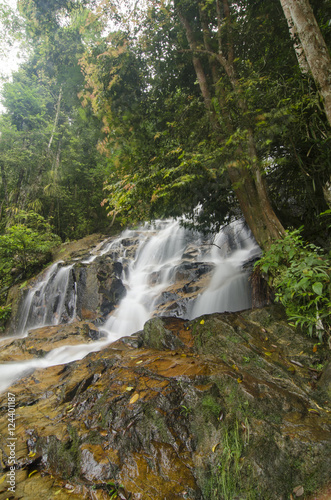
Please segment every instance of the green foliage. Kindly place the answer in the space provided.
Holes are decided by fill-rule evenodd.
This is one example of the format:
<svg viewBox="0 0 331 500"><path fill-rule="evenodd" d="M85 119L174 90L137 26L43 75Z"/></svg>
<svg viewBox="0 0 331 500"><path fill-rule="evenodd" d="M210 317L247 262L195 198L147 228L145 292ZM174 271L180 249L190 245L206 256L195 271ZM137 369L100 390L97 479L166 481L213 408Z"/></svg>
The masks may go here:
<svg viewBox="0 0 331 500"><path fill-rule="evenodd" d="M246 418L245 422L242 426L246 431L241 431L241 426L237 420L234 422L233 426L229 426L224 428L221 441L215 448L217 455L217 460L209 483L204 492L206 496L211 499L233 500L235 498L244 498L247 500L252 500L258 497L258 493L253 487L253 481L251 475L245 470L244 453L245 446L249 443L249 426Z"/></svg>
<svg viewBox="0 0 331 500"><path fill-rule="evenodd" d="M331 275L330 258L322 252L322 250L313 244L304 243L299 230L288 232L284 239L276 241L255 265L260 271L268 276L269 284L276 289L276 300L284 305L290 322L295 326L299 326L306 331L309 336L316 336L322 339L324 333L330 334L331 320L330 314L331 308L331 290L330 279Z"/></svg>
<svg viewBox="0 0 331 500"><path fill-rule="evenodd" d="M28 276L31 272L35 271L37 267L49 261L51 256L50 252L53 248L61 243L60 238L51 232L51 226L42 216L32 211L19 211L14 217L12 225L5 229L4 234L0 235L0 249L1 265L0 263L1 277L0 286L6 288L12 284L17 276L21 279Z"/></svg>
<svg viewBox="0 0 331 500"><path fill-rule="evenodd" d="M317 214L327 209L322 191L330 177L329 130L318 93L310 76L300 74L287 25L279 2L259 2L248 0L229 2L230 14L219 23L215 1L148 2L141 9L136 1L129 14L117 1L96 2L63 0L20 0L20 19L3 6L1 11L6 30L20 26L31 46L29 59L4 87L3 103L8 112L0 117L0 226L3 230L10 223L12 209L33 210L53 220L54 230L63 240L78 238L95 231L105 231L115 218L125 225L152 218L185 215L201 230L216 229L239 213L238 202L229 178L227 166L252 172L256 160L269 188L269 192L284 227L306 225L304 235L308 238L319 237L322 245L326 245L329 235L325 217L315 224ZM197 48L196 56L202 65L211 99L211 110L207 112L197 81L185 29L179 19L179 9L187 17ZM312 5L326 39L330 42L329 6L313 0ZM233 65L236 82L235 87L218 61L219 46L231 63L231 47L235 49ZM254 138L256 153L254 162L249 156L249 136Z"/></svg>
<svg viewBox="0 0 331 500"><path fill-rule="evenodd" d="M0 332L4 327L4 326L8 320L11 316L12 309L10 304L6 306L0 306Z"/></svg>
<svg viewBox="0 0 331 500"><path fill-rule="evenodd" d="M111 500L122 499L127 498L124 488L124 486L115 481L111 480L105 483L101 483L92 486L92 490L96 490L100 489L105 491L109 496Z"/></svg>

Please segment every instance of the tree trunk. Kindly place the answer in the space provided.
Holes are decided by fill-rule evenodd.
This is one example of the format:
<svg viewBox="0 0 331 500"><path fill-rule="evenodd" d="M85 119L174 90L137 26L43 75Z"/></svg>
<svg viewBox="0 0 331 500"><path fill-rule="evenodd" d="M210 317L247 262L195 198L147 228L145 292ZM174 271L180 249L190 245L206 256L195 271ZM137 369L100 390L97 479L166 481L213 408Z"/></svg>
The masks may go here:
<svg viewBox="0 0 331 500"><path fill-rule="evenodd" d="M60 111L61 102L62 96L62 87L61 85L56 108L56 114L55 118L52 132L48 145L47 149L49 153L51 147L56 130L58 122Z"/></svg>
<svg viewBox="0 0 331 500"><path fill-rule="evenodd" d="M247 152L242 147L238 147L237 159L228 165L228 174L244 217L260 247L265 250L269 248L273 241L282 237L285 232L270 203L266 187L261 171L261 166L258 160L254 139L253 130L248 127L248 141L246 145ZM211 98L206 75L197 53L202 52L211 55L206 32L206 23L202 22L204 32L205 50L199 49L194 37L194 33L188 20L182 12L178 10L178 15L185 30L186 35L192 54L192 60L196 73L201 92L212 123L215 124L215 116L210 108ZM233 47L228 42L228 58L222 51L220 31L219 36L218 52L213 54L215 60L217 60L227 75L234 91L237 93L237 104L243 115L247 114L248 108L247 104L240 95L240 89L237 81L233 62L234 58ZM231 116L224 116L228 126L228 133L233 134ZM229 13L227 0L224 0L224 12ZM222 29L222 20L218 18L219 31ZM228 18L225 25L230 33L229 19ZM216 15L220 15L219 1ZM226 115L226 106L221 106Z"/></svg>
<svg viewBox="0 0 331 500"><path fill-rule="evenodd" d="M7 180L3 162L1 160L0 162L1 176L3 192L3 198L0 207L0 221L2 220L3 216L4 209L8 206L8 199Z"/></svg>
<svg viewBox="0 0 331 500"><path fill-rule="evenodd" d="M286 7L288 7L294 26L302 45L310 70L324 101L325 112L330 125L331 125L331 59L325 42L322 35L311 7L308 0L280 0L286 17ZM286 5L285 10L283 4Z"/></svg>
<svg viewBox="0 0 331 500"><path fill-rule="evenodd" d="M298 34L293 22L293 21L288 4L288 0L280 0L283 10L284 14L286 18L290 33L290 35L293 41L293 45L300 69L304 74L309 73L309 67L302 45L298 39Z"/></svg>

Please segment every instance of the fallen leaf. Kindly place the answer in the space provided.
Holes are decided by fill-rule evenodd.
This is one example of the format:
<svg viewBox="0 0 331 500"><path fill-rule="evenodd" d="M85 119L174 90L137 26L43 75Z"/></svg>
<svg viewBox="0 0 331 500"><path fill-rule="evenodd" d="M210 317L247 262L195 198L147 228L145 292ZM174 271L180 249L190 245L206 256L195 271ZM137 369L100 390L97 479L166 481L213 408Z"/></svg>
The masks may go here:
<svg viewBox="0 0 331 500"><path fill-rule="evenodd" d="M317 345L314 345L313 347L313 351L314 353L317 352Z"/></svg>
<svg viewBox="0 0 331 500"><path fill-rule="evenodd" d="M127 386L125 390L129 392L135 389L133 388L135 387L128 386L128 388Z"/></svg>
<svg viewBox="0 0 331 500"><path fill-rule="evenodd" d="M139 398L140 397L139 394L134 394L136 395L133 395L129 402L129 404L132 404L136 402Z"/></svg>
<svg viewBox="0 0 331 500"><path fill-rule="evenodd" d="M268 356L271 356L273 354L271 352L267 352L267 350L264 354Z"/></svg>
<svg viewBox="0 0 331 500"><path fill-rule="evenodd" d="M6 476L5 474L0 480L0 484L5 480Z"/></svg>
<svg viewBox="0 0 331 500"><path fill-rule="evenodd" d="M232 367L233 368L238 371L239 369L237 365L233 364Z"/></svg>
<svg viewBox="0 0 331 500"><path fill-rule="evenodd" d="M304 367L301 363L294 360L290 360L291 363L298 366L303 368Z"/></svg>
<svg viewBox="0 0 331 500"><path fill-rule="evenodd" d="M242 383L243 379L242 378L238 378L237 381L238 383Z"/></svg>
<svg viewBox="0 0 331 500"><path fill-rule="evenodd" d="M216 449L219 445L221 443L219 443L215 444L212 448L212 452L214 453Z"/></svg>
<svg viewBox="0 0 331 500"><path fill-rule="evenodd" d="M303 495L304 494L304 490L303 486L299 485L301 486L298 486L293 489L293 493L294 493L296 497L299 497Z"/></svg>
<svg viewBox="0 0 331 500"><path fill-rule="evenodd" d="M309 412L312 413L319 415L320 415L318 411L315 409L308 409Z"/></svg>
<svg viewBox="0 0 331 500"><path fill-rule="evenodd" d="M30 458L35 456L37 454L34 452L30 451L28 455L29 458L30 456Z"/></svg>
<svg viewBox="0 0 331 500"><path fill-rule="evenodd" d="M201 326L202 325L206 322L205 321L203 318L200 322Z"/></svg>
<svg viewBox="0 0 331 500"><path fill-rule="evenodd" d="M34 474L38 472L38 470L35 470L31 472L28 476L29 477L30 477Z"/></svg>
<svg viewBox="0 0 331 500"><path fill-rule="evenodd" d="M141 359L140 361L136 362L136 364L139 364L143 362Z"/></svg>

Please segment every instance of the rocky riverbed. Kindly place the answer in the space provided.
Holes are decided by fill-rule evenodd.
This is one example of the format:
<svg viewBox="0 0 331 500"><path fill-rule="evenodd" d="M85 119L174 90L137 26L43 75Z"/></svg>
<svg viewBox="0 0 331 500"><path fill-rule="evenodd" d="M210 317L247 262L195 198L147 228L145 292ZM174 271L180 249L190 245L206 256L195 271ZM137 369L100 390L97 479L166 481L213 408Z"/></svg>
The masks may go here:
<svg viewBox="0 0 331 500"><path fill-rule="evenodd" d="M0 396L0 471L0 499L103 499L116 498L139 500L212 499L252 499L274 500L330 498L331 442L331 371L327 349L289 327L280 309L271 307L232 313L206 315L190 321L175 318L153 318L145 324L143 331L117 341L98 352L92 352L82 360L30 372L8 389L15 401L14 426L9 428L7 392ZM83 341L96 342L93 325L87 320L35 330L26 338L6 341L1 350L2 361L37 355L42 357L53 347ZM8 491L10 474L15 477L15 491ZM10 470L13 456L16 470Z"/></svg>

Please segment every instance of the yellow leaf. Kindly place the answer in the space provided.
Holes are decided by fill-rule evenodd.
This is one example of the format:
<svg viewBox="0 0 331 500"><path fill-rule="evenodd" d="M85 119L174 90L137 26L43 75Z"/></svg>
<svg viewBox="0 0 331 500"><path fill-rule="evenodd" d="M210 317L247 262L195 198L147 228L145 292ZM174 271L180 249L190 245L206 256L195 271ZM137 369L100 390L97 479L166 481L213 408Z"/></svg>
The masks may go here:
<svg viewBox="0 0 331 500"><path fill-rule="evenodd" d="M5 474L0 480L0 484L5 480L6 476Z"/></svg>
<svg viewBox="0 0 331 500"><path fill-rule="evenodd" d="M125 390L129 392L135 389L133 388L135 387L126 387L126 389Z"/></svg>
<svg viewBox="0 0 331 500"><path fill-rule="evenodd" d="M317 352L317 345L314 345L313 350L314 353Z"/></svg>
<svg viewBox="0 0 331 500"><path fill-rule="evenodd" d="M270 352L265 352L264 354L268 356L271 356L273 354Z"/></svg>
<svg viewBox="0 0 331 500"><path fill-rule="evenodd" d="M315 409L308 409L309 412L319 415L319 412Z"/></svg>
<svg viewBox="0 0 331 500"><path fill-rule="evenodd" d="M233 364L232 367L233 368L238 371L239 369L237 365Z"/></svg>
<svg viewBox="0 0 331 500"><path fill-rule="evenodd" d="M30 456L30 458L35 456L37 454L34 452L30 451L28 455L29 458Z"/></svg>
<svg viewBox="0 0 331 500"><path fill-rule="evenodd" d="M202 325L206 322L205 321L203 318L200 322L201 326Z"/></svg>
<svg viewBox="0 0 331 500"><path fill-rule="evenodd" d="M31 472L28 476L29 477L30 477L34 474L38 472L38 470L35 470Z"/></svg>
<svg viewBox="0 0 331 500"><path fill-rule="evenodd" d="M218 447L220 443L215 444L212 448L212 452L214 453L217 447L217 445Z"/></svg>
<svg viewBox="0 0 331 500"><path fill-rule="evenodd" d="M55 493L54 495L58 495L62 490L61 489L56 492Z"/></svg>
<svg viewBox="0 0 331 500"><path fill-rule="evenodd" d="M141 359L140 361L136 362L136 364L139 364L143 362Z"/></svg>
<svg viewBox="0 0 331 500"><path fill-rule="evenodd" d="M140 397L139 394L134 394L136 395L133 395L129 402L129 404L132 404L136 402L139 398Z"/></svg>
<svg viewBox="0 0 331 500"><path fill-rule="evenodd" d="M237 380L238 383L242 383L243 379L239 378Z"/></svg>

